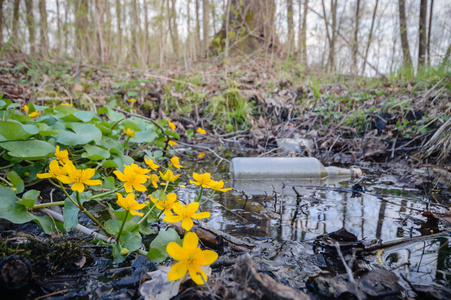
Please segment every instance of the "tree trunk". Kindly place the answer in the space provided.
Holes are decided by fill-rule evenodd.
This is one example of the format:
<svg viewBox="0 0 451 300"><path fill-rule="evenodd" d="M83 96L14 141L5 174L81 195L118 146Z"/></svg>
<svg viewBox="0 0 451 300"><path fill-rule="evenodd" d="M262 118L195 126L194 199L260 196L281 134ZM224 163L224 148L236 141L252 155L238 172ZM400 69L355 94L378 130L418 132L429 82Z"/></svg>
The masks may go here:
<svg viewBox="0 0 451 300"><path fill-rule="evenodd" d="M427 0L421 0L420 5L419 29L419 39L418 62L418 66L423 65L425 65L426 51L427 42L426 37L427 30L426 26L427 18Z"/></svg>
<svg viewBox="0 0 451 300"><path fill-rule="evenodd" d="M195 0L196 19L196 47L197 51L201 51L200 36L200 14L199 10L200 10L199 0Z"/></svg>
<svg viewBox="0 0 451 300"><path fill-rule="evenodd" d="M300 31L300 49L301 53L302 61L305 66L307 66L308 62L307 57L307 20L308 4L308 0L304 0L304 6L302 24L302 28Z"/></svg>
<svg viewBox="0 0 451 300"><path fill-rule="evenodd" d="M432 23L433 14L433 10L434 0L431 0L430 9L429 21L428 28L427 46L427 57L428 65L432 65L431 64L430 47Z"/></svg>
<svg viewBox="0 0 451 300"><path fill-rule="evenodd" d="M4 21L3 8L4 0L0 0L0 47L4 46L3 45L3 25Z"/></svg>
<svg viewBox="0 0 451 300"><path fill-rule="evenodd" d="M39 1L39 5L41 28L41 50L43 55L46 56L48 55L49 47L48 30L47 17L46 2L45 0L41 0Z"/></svg>
<svg viewBox="0 0 451 300"><path fill-rule="evenodd" d="M202 50L203 54L207 57L209 56L209 25L210 5L209 0L203 0L203 41L202 46L203 44Z"/></svg>
<svg viewBox="0 0 451 300"><path fill-rule="evenodd" d="M365 73L365 69L367 61L370 45L372 41L373 29L374 29L375 19L377 11L379 0L376 0L375 8L374 9L373 13L371 26L369 34L366 48L364 57L364 61L363 63L361 76L363 77Z"/></svg>
<svg viewBox="0 0 451 300"><path fill-rule="evenodd" d="M329 45L329 52L328 61L326 67L327 70L333 71L335 68L335 47L337 28L336 30L337 24L337 8L338 4L337 1L339 0L331 0L330 2L331 8L332 24L330 25L331 29L331 32L329 36L327 23L328 23L325 11L325 7L324 0L322 2L323 11L326 24L326 30L328 35Z"/></svg>
<svg viewBox="0 0 451 300"><path fill-rule="evenodd" d="M97 47L98 57L98 61L102 64L104 64L106 60L105 57L104 38L105 34L104 23L104 13L103 0L95 0L95 14L94 16L96 24L95 23L96 32L98 43Z"/></svg>
<svg viewBox="0 0 451 300"><path fill-rule="evenodd" d="M20 0L14 0L13 9L12 31L12 35L11 38L12 44L17 44L19 39L18 36L19 32L18 34L19 14L19 10Z"/></svg>
<svg viewBox="0 0 451 300"><path fill-rule="evenodd" d="M261 49L265 51L276 48L277 50L278 40L274 26L276 5L274 0L261 1L259 0L229 0L227 12L221 29L213 40L212 45L215 49L224 49L226 38L230 39L230 50L232 53L236 52L241 54L252 53L253 51Z"/></svg>
<svg viewBox="0 0 451 300"><path fill-rule="evenodd" d="M60 5L59 0L56 0L57 18L57 39L58 47L57 51L58 57L61 55L62 47L62 41L61 28L60 9Z"/></svg>
<svg viewBox="0 0 451 300"><path fill-rule="evenodd" d="M167 10L169 18L168 19L169 31L172 43L173 49L174 54L177 59L179 55L178 31L178 29L176 21L177 14L176 13L176 0L168 0L167 5Z"/></svg>
<svg viewBox="0 0 451 300"><path fill-rule="evenodd" d="M403 61L404 65L411 66L412 62L410 54L410 50L407 37L406 12L405 14L405 0L398 0L399 8L400 33L401 35L401 43L403 54Z"/></svg>
<svg viewBox="0 0 451 300"><path fill-rule="evenodd" d="M356 7L355 22L354 35L352 47L352 54L353 64L352 68L354 76L355 75L357 75L358 67L357 68L358 39L358 32L360 16L360 0L357 0Z"/></svg>
<svg viewBox="0 0 451 300"><path fill-rule="evenodd" d="M144 45L147 45L144 47L145 51L145 58L146 66L149 62L149 58L150 60L149 54L150 52L147 46L148 44L149 46L149 27L148 8L148 4L146 0L144 0L143 4L144 16L144 23L145 28L144 32L145 36L143 37L144 41Z"/></svg>
<svg viewBox="0 0 451 300"><path fill-rule="evenodd" d="M32 0L25 0L27 15L27 19L26 17L29 35L30 53L33 54L35 53L35 44L36 40L35 31L35 24L33 12L33 4Z"/></svg>
<svg viewBox="0 0 451 300"><path fill-rule="evenodd" d="M122 54L122 39L121 20L121 4L120 0L116 0L116 15L117 23L116 21L117 29L117 41L118 45L117 50L117 62L119 63L121 62Z"/></svg>
<svg viewBox="0 0 451 300"><path fill-rule="evenodd" d="M76 27L76 45L79 55L81 60L87 53L87 45L86 38L87 40L88 10L88 0L78 0L76 4L76 21L75 19Z"/></svg>
<svg viewBox="0 0 451 300"><path fill-rule="evenodd" d="M287 24L288 28L287 43L287 55L291 55L294 49L294 40L295 42L294 33L294 25L293 6L293 0L287 0Z"/></svg>

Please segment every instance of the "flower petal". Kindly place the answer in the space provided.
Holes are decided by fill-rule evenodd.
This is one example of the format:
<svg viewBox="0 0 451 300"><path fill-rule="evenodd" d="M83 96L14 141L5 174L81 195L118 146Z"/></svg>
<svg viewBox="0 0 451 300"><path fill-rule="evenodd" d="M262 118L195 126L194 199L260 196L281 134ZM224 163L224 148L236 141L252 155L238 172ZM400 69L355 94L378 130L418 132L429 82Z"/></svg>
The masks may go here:
<svg viewBox="0 0 451 300"><path fill-rule="evenodd" d="M186 274L188 270L188 265L185 263L179 262L175 264L174 264L170 270L168 274L168 279L172 281L174 281L180 279Z"/></svg>
<svg viewBox="0 0 451 300"><path fill-rule="evenodd" d="M183 240L183 247L184 249L188 249L197 248L198 244L198 237L195 233L191 232L188 232L185 236Z"/></svg>
<svg viewBox="0 0 451 300"><path fill-rule="evenodd" d="M208 278L205 272L198 266L191 266L190 270L189 268L189 273L191 278L196 284L201 285L207 282ZM171 270L172 272L172 269Z"/></svg>
<svg viewBox="0 0 451 300"><path fill-rule="evenodd" d="M133 215L143 216L143 213L140 213L132 209L128 211Z"/></svg>
<svg viewBox="0 0 451 300"><path fill-rule="evenodd" d="M86 180L82 182L85 184L90 185L100 185L102 184L101 180Z"/></svg>
<svg viewBox="0 0 451 300"><path fill-rule="evenodd" d="M85 188L83 183L77 182L75 183L71 186L71 189L80 193L82 193L83 192Z"/></svg>
<svg viewBox="0 0 451 300"><path fill-rule="evenodd" d="M36 176L41 179L50 178L53 176L49 173L40 173L42 174L37 174Z"/></svg>
<svg viewBox="0 0 451 300"><path fill-rule="evenodd" d="M202 253L202 255L200 255L197 261L200 265L209 265L211 264L218 259L218 255L215 251L209 250L203 250Z"/></svg>
<svg viewBox="0 0 451 300"><path fill-rule="evenodd" d="M192 220L190 219L192 218L184 218L182 221L182 227L187 231L191 230L191 228L192 228L194 224Z"/></svg>
<svg viewBox="0 0 451 300"><path fill-rule="evenodd" d="M182 247L177 243L175 242L171 242L167 245L166 250L171 257L175 260L179 261L184 259L186 255L185 254L183 251Z"/></svg>
<svg viewBox="0 0 451 300"><path fill-rule="evenodd" d="M210 212L203 212L199 213L195 213L195 214L190 217L194 219L198 219L209 218L210 216Z"/></svg>
<svg viewBox="0 0 451 300"><path fill-rule="evenodd" d="M163 220L166 222L173 223L179 222L183 219L182 218L181 216L165 216Z"/></svg>
<svg viewBox="0 0 451 300"><path fill-rule="evenodd" d="M115 171L113 171L113 172L120 181L127 181L126 176L121 172L117 170Z"/></svg>

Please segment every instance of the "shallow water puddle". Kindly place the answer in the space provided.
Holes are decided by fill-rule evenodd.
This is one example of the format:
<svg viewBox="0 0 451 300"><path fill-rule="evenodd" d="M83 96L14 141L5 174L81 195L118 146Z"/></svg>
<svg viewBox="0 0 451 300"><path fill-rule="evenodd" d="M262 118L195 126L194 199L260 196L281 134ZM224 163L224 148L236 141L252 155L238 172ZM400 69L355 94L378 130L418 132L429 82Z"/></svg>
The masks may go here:
<svg viewBox="0 0 451 300"><path fill-rule="evenodd" d="M422 284L436 283L451 287L451 249L448 236L426 236L441 231L435 220L423 215L426 210L435 213L445 212L445 208L412 199L422 199L417 190L397 190L390 186L365 184L366 193L354 193L350 190L353 184L348 181L322 181L302 182L266 182L238 181L229 183L236 191L216 196L210 201L204 204L204 209L213 213L207 224L239 238L246 238L259 244L269 255L264 255L268 260L273 256L272 251L277 251L278 245L297 245L302 253L314 255L311 244L317 237L344 228L368 245L424 236L424 238L384 249L365 258L368 264L384 265L399 275L407 276L413 283ZM188 188L178 192L182 199L193 199L197 191ZM285 253L285 266L289 265L291 253Z"/></svg>

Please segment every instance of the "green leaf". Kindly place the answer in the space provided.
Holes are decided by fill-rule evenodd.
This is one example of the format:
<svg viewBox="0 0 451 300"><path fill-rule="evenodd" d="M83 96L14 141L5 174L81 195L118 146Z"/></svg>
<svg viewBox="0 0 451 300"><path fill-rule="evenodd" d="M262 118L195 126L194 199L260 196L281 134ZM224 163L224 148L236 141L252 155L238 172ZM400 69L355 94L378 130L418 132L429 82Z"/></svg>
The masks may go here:
<svg viewBox="0 0 451 300"><path fill-rule="evenodd" d="M115 188L115 178L113 176L109 176L104 178L104 182L103 187L107 189L114 190Z"/></svg>
<svg viewBox="0 0 451 300"><path fill-rule="evenodd" d="M135 162L134 161L131 157L124 155L118 154L114 154L113 157L114 162L116 162L118 170L122 172L123 172L124 168L124 165L130 165Z"/></svg>
<svg viewBox="0 0 451 300"><path fill-rule="evenodd" d="M117 235L117 233L118 233L122 223L123 222L117 219L108 219L104 224L104 230L110 234Z"/></svg>
<svg viewBox="0 0 451 300"><path fill-rule="evenodd" d="M89 145L85 145L83 148L87 151L81 155L83 158L87 158L93 161L95 161L108 158L110 157L110 153L108 150L101 148L97 146Z"/></svg>
<svg viewBox="0 0 451 300"><path fill-rule="evenodd" d="M160 231L157 236L150 244L150 248L147 256L151 261L156 263L163 262L169 256L166 250L167 245L172 242L180 243L180 237L174 229L171 228L165 231Z"/></svg>
<svg viewBox="0 0 451 300"><path fill-rule="evenodd" d="M129 91L125 94L127 94L127 96L132 97L136 97L140 95L135 91Z"/></svg>
<svg viewBox="0 0 451 300"><path fill-rule="evenodd" d="M92 141L99 143L102 137L102 133L95 125L91 124L75 123L71 123L72 129L75 132L68 131L64 131L60 133L55 136L58 143L65 145L72 146L88 144Z"/></svg>
<svg viewBox="0 0 451 300"><path fill-rule="evenodd" d="M120 124L122 125L124 129L129 128L135 131L141 131L141 129L139 125L137 125L137 123L131 120L125 120Z"/></svg>
<svg viewBox="0 0 451 300"><path fill-rule="evenodd" d="M134 137L131 138L130 141L136 143L148 143L153 142L158 135L156 131L150 126L145 129L145 130L136 132Z"/></svg>
<svg viewBox="0 0 451 300"><path fill-rule="evenodd" d="M125 260L127 256L122 256L120 253L121 246L115 243L112 246L112 252L113 258L116 263L120 263L124 261Z"/></svg>
<svg viewBox="0 0 451 300"><path fill-rule="evenodd" d="M86 123L90 121L95 118L98 119L98 116L94 113L90 111L77 111L75 112L67 115L61 118L63 120L67 122L84 122Z"/></svg>
<svg viewBox="0 0 451 300"><path fill-rule="evenodd" d="M36 127L37 127L39 131L39 135L43 136L44 137L56 134L59 132L56 130L54 130L49 126L45 123L36 123Z"/></svg>
<svg viewBox="0 0 451 300"><path fill-rule="evenodd" d="M13 185L16 190L16 193L22 193L24 189L24 183L21 177L14 171L9 171L7 175L7 177L9 180Z"/></svg>
<svg viewBox="0 0 451 300"><path fill-rule="evenodd" d="M165 130L165 133L170 136L174 138L175 139L179 140L180 138L179 134L170 130Z"/></svg>
<svg viewBox="0 0 451 300"><path fill-rule="evenodd" d="M29 208L31 208L35 205L37 197L40 195L40 191L36 190L30 190L23 194L22 199L19 200L18 203L25 206Z"/></svg>
<svg viewBox="0 0 451 300"><path fill-rule="evenodd" d="M102 167L107 168L117 168L118 166L116 162L112 160L106 160L102 161Z"/></svg>
<svg viewBox="0 0 451 300"><path fill-rule="evenodd" d="M66 197L63 211L64 223L64 227L67 231L67 229L75 228L78 224L78 216L79 208L74 204L67 198ZM80 201L82 205L86 202L90 201L92 197L92 194L89 190L88 192L84 192L79 194ZM71 197L74 201L78 201L76 199L76 193L78 192L73 192L71 196Z"/></svg>
<svg viewBox="0 0 451 300"><path fill-rule="evenodd" d="M14 121L0 121L0 135L6 139L4 140L19 140L26 139L39 132L37 127L35 125L27 124L29 125L24 125L18 122Z"/></svg>
<svg viewBox="0 0 451 300"><path fill-rule="evenodd" d="M38 140L27 140L23 141L13 141L0 143L0 147L1 147L9 151L8 154L14 157L30 160L39 160L43 158L48 157L54 156L56 150L55 146L52 145L44 141Z"/></svg>
<svg viewBox="0 0 451 300"><path fill-rule="evenodd" d="M0 203L0 217L16 224L22 224L32 220L35 218L33 215L28 212L26 207L17 203L17 198L14 192L11 188L0 187L0 195L2 195Z"/></svg>
<svg viewBox="0 0 451 300"><path fill-rule="evenodd" d="M121 234L121 244L131 252L132 252L142 247L142 237L140 233L138 232L139 231L135 232L126 231Z"/></svg>

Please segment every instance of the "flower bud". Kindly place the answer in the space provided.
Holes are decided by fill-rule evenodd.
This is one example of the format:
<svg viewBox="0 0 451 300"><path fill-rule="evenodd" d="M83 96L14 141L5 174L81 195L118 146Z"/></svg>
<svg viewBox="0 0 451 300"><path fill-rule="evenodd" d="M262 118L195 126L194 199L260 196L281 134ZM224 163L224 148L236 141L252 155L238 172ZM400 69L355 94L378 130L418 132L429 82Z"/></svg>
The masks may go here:
<svg viewBox="0 0 451 300"><path fill-rule="evenodd" d="M124 249L121 249L120 254L122 256L127 256L128 255L130 251L126 248L122 248Z"/></svg>

